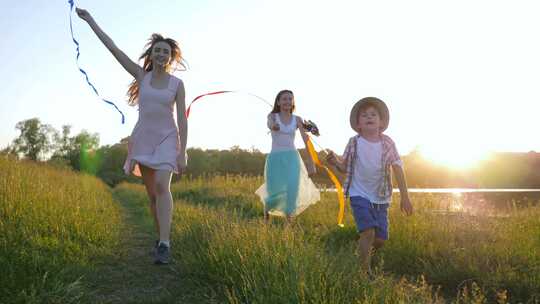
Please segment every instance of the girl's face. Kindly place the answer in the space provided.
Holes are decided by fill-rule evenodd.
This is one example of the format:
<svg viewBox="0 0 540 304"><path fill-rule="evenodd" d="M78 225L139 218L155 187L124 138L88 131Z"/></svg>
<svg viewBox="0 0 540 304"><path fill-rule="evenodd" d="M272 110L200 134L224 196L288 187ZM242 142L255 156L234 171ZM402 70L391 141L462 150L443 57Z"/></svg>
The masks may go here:
<svg viewBox="0 0 540 304"><path fill-rule="evenodd" d="M291 113L292 108L294 103L294 98L293 94L286 92L281 95L279 101L278 99L278 104L280 108L280 111L283 112Z"/></svg>
<svg viewBox="0 0 540 304"><path fill-rule="evenodd" d="M380 130L381 122L379 114L377 110L372 106L371 106L358 112L357 125L357 129L364 131L372 132L375 131L379 132Z"/></svg>
<svg viewBox="0 0 540 304"><path fill-rule="evenodd" d="M171 48L168 43L164 42L165 41L160 41L154 45L152 49L151 56L152 64L155 66L159 66L164 67L168 65L171 59Z"/></svg>

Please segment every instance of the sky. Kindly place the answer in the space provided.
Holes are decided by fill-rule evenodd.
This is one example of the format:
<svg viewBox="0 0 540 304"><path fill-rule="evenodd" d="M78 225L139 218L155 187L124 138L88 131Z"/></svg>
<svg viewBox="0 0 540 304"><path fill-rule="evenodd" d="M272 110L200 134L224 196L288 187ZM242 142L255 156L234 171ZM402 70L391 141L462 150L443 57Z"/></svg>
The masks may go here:
<svg viewBox="0 0 540 304"><path fill-rule="evenodd" d="M88 9L100 26L130 58L136 61L151 33L158 32L177 40L189 65L188 70L174 73L185 82L187 104L197 95L218 90L238 90L242 93L207 97L194 104L189 121L188 147L227 149L236 145L268 152L271 146L271 139L266 129L266 116L271 107L246 93L256 94L272 103L279 89L294 90L298 116L317 122L322 135L315 139L320 146L341 152L353 132L349 125L350 108L362 97L375 96L385 101L390 109L390 126L385 133L393 138L401 155L417 148L436 159L449 161L480 157L489 151L540 151L540 141L537 136L540 93L537 83L540 79L540 43L536 29L540 28L539 5L533 1L468 0L352 1L263 0L195 1L87 1L75 1L77 6ZM129 135L137 120L138 110L127 105L125 94L132 77L119 65L84 22L74 15L74 32L80 43L80 64L103 97L116 103L126 116L126 124L121 124L119 113L95 96L77 69L74 46L69 31L69 6L67 1L30 1L0 2L0 55L3 59L0 96L0 148L7 146L17 135L16 122L35 117L59 130L62 125L72 125L74 133L84 130L100 134L100 145L110 145ZM297 135L297 147L304 146Z"/></svg>

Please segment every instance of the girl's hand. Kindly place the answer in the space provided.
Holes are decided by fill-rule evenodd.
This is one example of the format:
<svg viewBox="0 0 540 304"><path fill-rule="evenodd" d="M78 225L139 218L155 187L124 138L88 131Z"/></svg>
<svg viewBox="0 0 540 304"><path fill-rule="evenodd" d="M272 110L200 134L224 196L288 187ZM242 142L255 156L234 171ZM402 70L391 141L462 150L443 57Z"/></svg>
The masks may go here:
<svg viewBox="0 0 540 304"><path fill-rule="evenodd" d="M179 175L183 174L186 170L187 166L187 156L184 152L184 154L180 154L177 158L178 173Z"/></svg>
<svg viewBox="0 0 540 304"><path fill-rule="evenodd" d="M268 118L268 122L267 125L270 129L272 131L279 131L280 129L279 125L276 119L276 114L272 113L270 113L267 118Z"/></svg>
<svg viewBox="0 0 540 304"><path fill-rule="evenodd" d="M84 20L84 21L89 22L93 19L89 12L87 10L79 8L76 8L76 11L79 17Z"/></svg>

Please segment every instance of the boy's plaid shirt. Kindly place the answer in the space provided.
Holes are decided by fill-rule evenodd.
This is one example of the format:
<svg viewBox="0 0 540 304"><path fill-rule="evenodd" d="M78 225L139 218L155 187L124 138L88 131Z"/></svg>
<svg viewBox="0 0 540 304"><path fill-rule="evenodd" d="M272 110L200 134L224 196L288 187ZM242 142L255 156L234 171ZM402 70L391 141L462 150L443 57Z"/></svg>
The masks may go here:
<svg viewBox="0 0 540 304"><path fill-rule="evenodd" d="M378 196L383 200L390 198L392 194L391 165L401 160L394 143L391 138L383 134L382 135L382 154L381 159L383 171L383 182L379 185ZM354 173L355 163L357 155L357 140L360 135L351 137L345 149L343 156L343 158L346 163L346 177L343 188L345 189L344 193L346 197L349 197L349 191Z"/></svg>

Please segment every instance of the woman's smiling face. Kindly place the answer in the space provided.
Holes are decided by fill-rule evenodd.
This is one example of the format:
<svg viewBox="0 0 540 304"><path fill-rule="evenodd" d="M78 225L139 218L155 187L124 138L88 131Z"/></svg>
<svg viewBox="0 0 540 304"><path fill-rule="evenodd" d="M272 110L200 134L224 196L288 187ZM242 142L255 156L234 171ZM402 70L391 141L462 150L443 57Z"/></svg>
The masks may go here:
<svg viewBox="0 0 540 304"><path fill-rule="evenodd" d="M160 41L155 44L152 49L151 56L152 64L155 66L160 66L165 67L170 63L171 57L171 48L169 44L163 41Z"/></svg>

